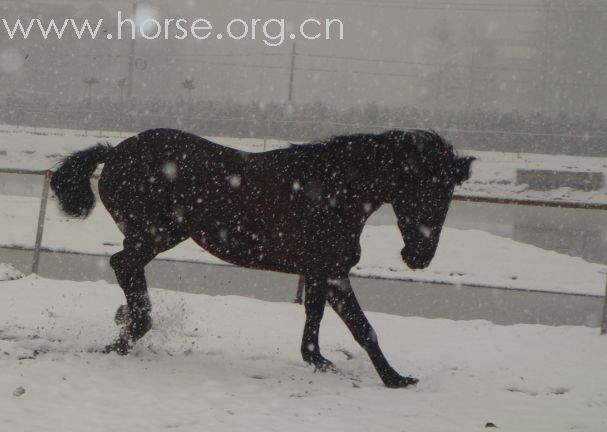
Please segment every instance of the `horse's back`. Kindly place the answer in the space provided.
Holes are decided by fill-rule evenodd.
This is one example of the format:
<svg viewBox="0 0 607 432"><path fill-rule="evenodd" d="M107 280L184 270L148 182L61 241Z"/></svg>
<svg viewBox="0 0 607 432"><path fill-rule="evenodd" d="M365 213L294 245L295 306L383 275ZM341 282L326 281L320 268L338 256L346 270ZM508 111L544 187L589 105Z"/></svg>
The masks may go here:
<svg viewBox="0 0 607 432"><path fill-rule="evenodd" d="M195 169L198 163L213 162L229 161L237 158L237 150L217 144L199 136L184 131L172 129L150 129L124 140L114 148L102 171L102 179L109 181L112 176L126 176L136 173L147 173L151 175L154 170L160 168L166 169L174 165L182 170L189 168Z"/></svg>
<svg viewBox="0 0 607 432"><path fill-rule="evenodd" d="M137 160L134 156L141 156L141 161L158 159L167 160L175 157L177 153L180 153L181 160L185 161L189 158L205 155L211 156L232 153L233 149L219 145L199 136L180 130L160 128L162 129L152 129L144 131L123 141L117 145L110 161L106 165L119 161L124 162L125 155L130 159Z"/></svg>

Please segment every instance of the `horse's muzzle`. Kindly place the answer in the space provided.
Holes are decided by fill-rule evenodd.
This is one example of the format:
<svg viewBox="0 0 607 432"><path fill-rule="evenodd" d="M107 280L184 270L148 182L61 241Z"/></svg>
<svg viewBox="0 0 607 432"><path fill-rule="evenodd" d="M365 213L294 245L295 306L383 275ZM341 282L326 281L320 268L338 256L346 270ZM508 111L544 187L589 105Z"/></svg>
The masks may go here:
<svg viewBox="0 0 607 432"><path fill-rule="evenodd" d="M421 257L417 255L412 255L407 252L405 247L401 251L401 256L403 260L408 267L413 270L425 269L429 266L432 260L432 257L429 258Z"/></svg>

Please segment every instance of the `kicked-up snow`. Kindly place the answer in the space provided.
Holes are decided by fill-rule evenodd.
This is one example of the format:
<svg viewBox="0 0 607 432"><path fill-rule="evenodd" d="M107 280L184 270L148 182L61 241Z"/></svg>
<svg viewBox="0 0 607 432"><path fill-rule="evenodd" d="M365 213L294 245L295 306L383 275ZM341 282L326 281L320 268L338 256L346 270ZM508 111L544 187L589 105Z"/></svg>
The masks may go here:
<svg viewBox="0 0 607 432"><path fill-rule="evenodd" d="M336 364L339 373L316 373L302 361L298 352L305 313L300 305L261 302L239 297L212 297L152 289L154 327L126 357L96 353L117 334L112 313L124 301L119 287L101 282L90 283L46 280L32 276L15 281L0 282L0 430L5 431L181 431L390 431L465 432L485 430L490 422L504 431L555 432L576 430L594 432L607 431L607 336L600 336L597 330L584 327L550 327L535 325L497 326L484 321L455 322L447 320L398 317L368 312L388 359L402 373L417 376L421 380L417 387L397 390L384 388L368 359L333 312L328 309L321 327L321 350Z"/></svg>
<svg viewBox="0 0 607 432"><path fill-rule="evenodd" d="M12 266L12 265L4 263L0 263L0 281L15 280L20 278L23 277L23 274Z"/></svg>

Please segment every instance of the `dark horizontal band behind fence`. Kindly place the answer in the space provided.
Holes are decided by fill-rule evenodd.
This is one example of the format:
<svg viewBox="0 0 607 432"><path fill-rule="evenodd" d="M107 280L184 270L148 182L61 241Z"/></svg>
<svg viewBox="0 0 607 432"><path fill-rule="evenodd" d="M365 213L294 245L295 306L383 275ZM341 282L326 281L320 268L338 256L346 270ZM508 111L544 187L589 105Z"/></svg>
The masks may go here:
<svg viewBox="0 0 607 432"><path fill-rule="evenodd" d="M470 195L454 194L453 199L455 201L491 204L512 205L519 205L537 207L568 208L572 209L595 210L607 210L607 203L578 202L574 201L548 200L526 199L521 199L508 197L488 196L480 196Z"/></svg>

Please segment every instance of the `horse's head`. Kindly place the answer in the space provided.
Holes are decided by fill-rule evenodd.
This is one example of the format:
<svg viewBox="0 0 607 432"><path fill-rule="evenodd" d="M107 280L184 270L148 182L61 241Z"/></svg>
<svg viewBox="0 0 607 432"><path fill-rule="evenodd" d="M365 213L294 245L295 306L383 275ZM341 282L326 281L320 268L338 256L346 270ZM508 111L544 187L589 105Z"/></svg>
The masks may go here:
<svg viewBox="0 0 607 432"><path fill-rule="evenodd" d="M437 248L440 235L452 197L455 186L461 184L469 178L471 163L476 158L459 156L455 153L451 145L436 133L432 131L417 130L401 131L396 130L387 132L381 135L383 143L390 151L389 163L386 164L389 170L388 199L394 208L405 245L400 254L409 268L414 269L426 268L433 258Z"/></svg>

